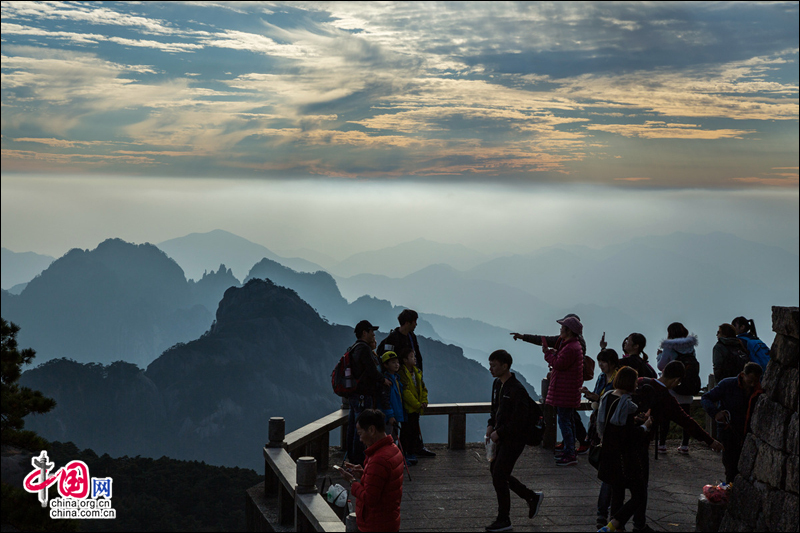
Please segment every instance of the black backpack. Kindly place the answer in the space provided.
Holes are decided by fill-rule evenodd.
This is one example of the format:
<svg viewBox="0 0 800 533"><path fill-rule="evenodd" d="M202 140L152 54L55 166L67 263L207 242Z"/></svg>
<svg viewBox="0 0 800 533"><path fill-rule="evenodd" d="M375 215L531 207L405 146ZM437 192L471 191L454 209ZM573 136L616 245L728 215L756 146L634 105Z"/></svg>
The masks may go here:
<svg viewBox="0 0 800 533"><path fill-rule="evenodd" d="M541 407L528 395L526 395L528 406L528 418L525 424L525 429L524 440L526 445L536 446L540 445L545 431L545 423Z"/></svg>
<svg viewBox="0 0 800 533"><path fill-rule="evenodd" d="M687 395L696 396L700 391L701 387L700 370L700 366L694 351L687 354L678 352L676 359L684 364L685 370L685 375L680 384L674 388L674 392L681 395Z"/></svg>

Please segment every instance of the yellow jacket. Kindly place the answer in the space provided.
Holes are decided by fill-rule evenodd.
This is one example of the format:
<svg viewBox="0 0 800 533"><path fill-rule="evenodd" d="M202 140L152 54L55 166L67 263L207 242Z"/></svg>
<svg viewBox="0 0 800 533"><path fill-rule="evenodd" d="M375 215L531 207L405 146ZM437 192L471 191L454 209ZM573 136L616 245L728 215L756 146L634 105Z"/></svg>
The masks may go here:
<svg viewBox="0 0 800 533"><path fill-rule="evenodd" d="M421 371L415 366L411 372L405 365L401 365L398 376L403 386L403 405L407 412L412 413L423 412L422 403L428 403L428 391L423 381ZM416 380L416 386L412 377L412 371Z"/></svg>

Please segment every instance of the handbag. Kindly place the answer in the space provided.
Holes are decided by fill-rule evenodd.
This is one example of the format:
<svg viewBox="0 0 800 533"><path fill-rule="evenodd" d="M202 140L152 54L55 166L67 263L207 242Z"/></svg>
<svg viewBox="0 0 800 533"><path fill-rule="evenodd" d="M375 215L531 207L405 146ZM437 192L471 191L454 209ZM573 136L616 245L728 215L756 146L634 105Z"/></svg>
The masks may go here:
<svg viewBox="0 0 800 533"><path fill-rule="evenodd" d="M588 456L588 460L590 465L596 469L599 468L601 452L602 450L602 444L591 447Z"/></svg>

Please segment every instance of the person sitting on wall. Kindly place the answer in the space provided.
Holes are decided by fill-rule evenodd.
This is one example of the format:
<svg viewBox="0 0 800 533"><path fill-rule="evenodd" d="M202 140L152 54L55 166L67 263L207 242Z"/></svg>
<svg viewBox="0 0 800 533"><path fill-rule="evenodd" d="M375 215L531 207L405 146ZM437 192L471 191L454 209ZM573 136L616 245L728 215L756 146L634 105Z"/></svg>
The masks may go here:
<svg viewBox="0 0 800 533"><path fill-rule="evenodd" d="M365 532L377 531L392 532L399 531L401 522L400 509L403 485L403 458L401 452L394 443L392 436L386 434L385 415L378 409L366 409L359 416L355 424L357 433L365 448L366 459L363 466L345 462L345 469L340 472L345 479L351 482L351 493L356 499L356 519L358 531Z"/></svg>

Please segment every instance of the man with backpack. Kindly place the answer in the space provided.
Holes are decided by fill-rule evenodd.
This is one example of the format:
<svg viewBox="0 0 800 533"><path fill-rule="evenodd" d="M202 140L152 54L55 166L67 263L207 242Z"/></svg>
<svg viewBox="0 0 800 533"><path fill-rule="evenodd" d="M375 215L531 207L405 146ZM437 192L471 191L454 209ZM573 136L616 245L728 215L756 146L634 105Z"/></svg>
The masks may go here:
<svg viewBox="0 0 800 533"><path fill-rule="evenodd" d="M490 470L498 502L498 514L496 520L485 529L490 532L508 531L512 529L510 518L510 490L514 492L526 501L529 507L529 518L533 518L538 514L543 498L542 492L536 492L528 488L512 475L512 471L530 436L529 432L534 423L532 409L532 401L524 387L510 370L513 360L511 355L504 350L497 350L490 355L489 360L490 372L495 379L492 390L491 413L487 429L486 436L496 444L496 454L490 465Z"/></svg>
<svg viewBox="0 0 800 533"><path fill-rule="evenodd" d="M350 364L350 371L356 392L348 397L350 408L347 439L347 457L351 463L362 464L364 460L364 447L360 440L356 438L356 421L359 415L366 409L371 409L379 407L381 393L384 386L391 386L391 382L383 376L380 361L372 348L375 341L375 332L378 328L366 320L361 320L355 328L356 343L350 347L345 357L349 356Z"/></svg>

